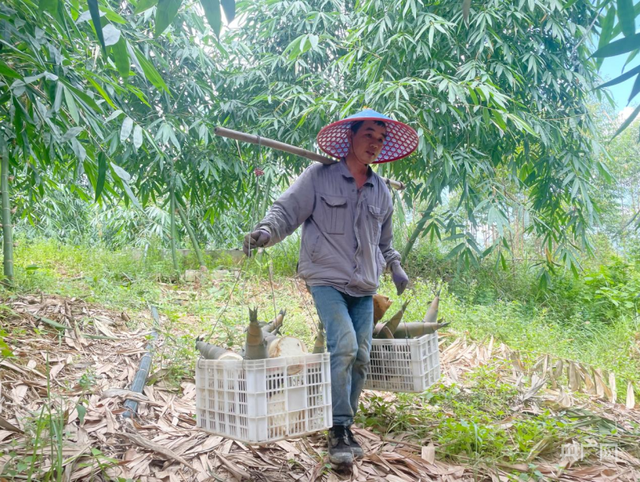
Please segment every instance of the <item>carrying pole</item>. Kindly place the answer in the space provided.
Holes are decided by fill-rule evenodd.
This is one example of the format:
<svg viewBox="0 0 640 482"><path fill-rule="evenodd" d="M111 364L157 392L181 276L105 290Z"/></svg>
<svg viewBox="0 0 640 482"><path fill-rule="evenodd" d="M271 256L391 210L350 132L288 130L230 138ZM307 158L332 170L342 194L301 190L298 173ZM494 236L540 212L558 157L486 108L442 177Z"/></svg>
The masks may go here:
<svg viewBox="0 0 640 482"><path fill-rule="evenodd" d="M318 162L329 165L338 162L334 159L307 150L302 148L274 140L221 127L214 127L214 133L219 136L259 145L265 146L309 159ZM398 190L402 190L406 187L404 183L386 178L382 178L388 185Z"/></svg>

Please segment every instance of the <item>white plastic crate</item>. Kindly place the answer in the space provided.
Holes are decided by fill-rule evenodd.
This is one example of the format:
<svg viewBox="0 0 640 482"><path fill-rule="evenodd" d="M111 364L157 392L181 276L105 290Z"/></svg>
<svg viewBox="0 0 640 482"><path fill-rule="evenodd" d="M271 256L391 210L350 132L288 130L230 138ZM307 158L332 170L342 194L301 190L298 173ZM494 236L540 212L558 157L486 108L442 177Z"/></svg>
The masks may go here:
<svg viewBox="0 0 640 482"><path fill-rule="evenodd" d="M309 354L297 357L283 357L258 360L229 360L225 361L200 359L196 365L196 397L197 425L203 430L226 437L249 443L264 443L303 435L330 428L332 424L332 410L330 376L330 357L328 353L318 354Z"/></svg>
<svg viewBox="0 0 640 482"><path fill-rule="evenodd" d="M364 386L365 389L395 392L422 392L437 381L440 376L440 364L437 332L412 339L373 339L370 356L371 362L371 368Z"/></svg>

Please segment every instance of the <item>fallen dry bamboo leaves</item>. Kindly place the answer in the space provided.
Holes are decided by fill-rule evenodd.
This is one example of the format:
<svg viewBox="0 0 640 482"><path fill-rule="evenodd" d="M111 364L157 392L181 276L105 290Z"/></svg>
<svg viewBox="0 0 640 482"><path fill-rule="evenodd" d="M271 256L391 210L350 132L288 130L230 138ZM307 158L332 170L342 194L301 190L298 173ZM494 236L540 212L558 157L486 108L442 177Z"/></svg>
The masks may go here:
<svg viewBox="0 0 640 482"><path fill-rule="evenodd" d="M118 436L126 438L132 441L141 447L151 450L168 458L178 462L186 466L196 473L196 469L192 465L183 458L175 453L171 450L159 444L146 439L138 435L122 432L117 434Z"/></svg>
<svg viewBox="0 0 640 482"><path fill-rule="evenodd" d="M64 446L64 478L71 481L129 479L149 482L161 480L165 482L244 479L271 482L290 481L343 480L325 469L326 444L323 433L261 447L251 447L194 429L196 390L192 379L183 379L180 394L162 380L167 371L154 366L154 382L139 396L139 419L129 420L120 417L123 399L133 397L128 390L147 342L148 328L141 326L131 333L125 326L128 316L90 305L81 300L53 296L33 297L27 296L8 301L2 325L9 333L13 327L25 334L19 338L8 340L17 357L0 363L1 419L19 431L0 425L0 468L11 466L9 447L19 457L33 454L33 439L21 432L34 422L34 415L45 409L61 416L68 439ZM432 441L405 440L401 433L384 436L359 428L354 430L369 456L358 462L351 479L355 481L438 481L505 480L510 469L505 466L481 467L471 461L446 462ZM535 370L528 370L521 355L511 356L512 351L492 339L484 346L446 332L442 337L443 383L450 384L454 375L463 388L467 373L495 358L508 361L519 376L519 408L550 402L569 409L575 405L565 374L570 362L555 359L547 355L537 361ZM518 465L518 469L530 470L530 464L547 477L566 482L583 482L600 480L637 481L640 464L627 453L621 452L616 460L589 467L573 467L558 473L553 460L540 459L549 441L542 440L529 453L527 464ZM640 413L618 404L602 403L612 397L609 374L573 362L573 377L582 379L582 388L601 404L606 415L622 425L625 417L632 417L640 424ZM53 466L50 441L45 441L38 452L42 458L39 470ZM38 321L38 317L74 327L62 330ZM633 388L627 384L626 406L634 405ZM47 370L52 380L51 397L47 399ZM393 406L396 395L384 394L389 406ZM90 373L94 379L88 388L82 382ZM107 332L118 340L107 338Z"/></svg>

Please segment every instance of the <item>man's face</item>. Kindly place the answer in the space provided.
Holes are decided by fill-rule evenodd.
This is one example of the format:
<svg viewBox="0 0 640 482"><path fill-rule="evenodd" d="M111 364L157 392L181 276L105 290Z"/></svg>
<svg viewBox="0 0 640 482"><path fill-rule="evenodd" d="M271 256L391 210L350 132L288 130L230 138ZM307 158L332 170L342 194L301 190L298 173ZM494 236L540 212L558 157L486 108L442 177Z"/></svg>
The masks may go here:
<svg viewBox="0 0 640 482"><path fill-rule="evenodd" d="M367 120L363 122L359 129L355 134L351 132L351 145L354 153L359 161L365 164L371 164L376 160L382 149L386 138L386 127L376 123L376 121Z"/></svg>

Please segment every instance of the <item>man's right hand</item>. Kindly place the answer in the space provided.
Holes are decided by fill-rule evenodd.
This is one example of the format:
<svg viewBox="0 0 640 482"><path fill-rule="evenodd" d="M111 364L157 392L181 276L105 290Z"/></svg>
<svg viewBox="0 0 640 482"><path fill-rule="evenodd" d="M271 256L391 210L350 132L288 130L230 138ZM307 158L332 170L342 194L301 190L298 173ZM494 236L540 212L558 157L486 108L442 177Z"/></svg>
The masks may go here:
<svg viewBox="0 0 640 482"><path fill-rule="evenodd" d="M271 237L270 233L265 230L260 229L250 233L245 236L243 246L243 251L247 256L251 256L251 250L261 247L265 246L270 241Z"/></svg>

